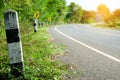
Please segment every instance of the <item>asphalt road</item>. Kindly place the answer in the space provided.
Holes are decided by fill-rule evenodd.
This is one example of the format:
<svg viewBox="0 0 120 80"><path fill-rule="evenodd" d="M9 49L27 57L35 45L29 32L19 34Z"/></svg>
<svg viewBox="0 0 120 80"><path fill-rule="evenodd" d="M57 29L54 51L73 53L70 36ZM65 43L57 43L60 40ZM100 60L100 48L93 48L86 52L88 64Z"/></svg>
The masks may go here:
<svg viewBox="0 0 120 80"><path fill-rule="evenodd" d="M66 45L67 47L66 52L67 50L68 55L65 55L58 58L67 64L71 64L77 66L77 71L81 72L80 73L80 76L72 80L120 80L120 31L116 30L103 29L99 28L92 27L91 25L75 24L71 24L67 25L60 25L55 27L51 27L49 30L49 31L53 38L55 42L59 43L60 44Z"/></svg>

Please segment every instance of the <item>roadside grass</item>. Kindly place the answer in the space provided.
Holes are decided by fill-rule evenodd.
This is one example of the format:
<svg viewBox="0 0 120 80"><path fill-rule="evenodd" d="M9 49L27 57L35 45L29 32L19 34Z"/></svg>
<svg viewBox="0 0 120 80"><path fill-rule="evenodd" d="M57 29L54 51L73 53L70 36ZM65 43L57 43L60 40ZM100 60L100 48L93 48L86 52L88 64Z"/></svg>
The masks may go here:
<svg viewBox="0 0 120 80"><path fill-rule="evenodd" d="M9 67L8 62L9 64L8 53L7 55L8 51L6 40L6 36L5 31L3 18L0 18L0 79L1 80L1 77L4 77L4 74L5 76L9 70L10 72ZM8 76L6 76L6 77L7 77Z"/></svg>
<svg viewBox="0 0 120 80"><path fill-rule="evenodd" d="M109 26L109 24L105 23L92 23L92 25L99 28L110 29L116 30L120 30L120 26Z"/></svg>
<svg viewBox="0 0 120 80"><path fill-rule="evenodd" d="M58 54L62 53L62 48L59 46L53 43L52 43L50 35L48 33L48 27L45 27L39 28L37 32L35 34L32 30L32 28L26 26L27 27L20 30L22 30L21 37L23 50L24 62L24 70L25 68L24 76L26 80L63 80L63 79L62 75L67 73L67 67L59 61L55 61L53 60L56 55L55 56L56 52ZM5 32L3 28L1 28L0 33L1 38L0 39L0 71L0 80L4 80L8 78L3 74L7 74L7 75L10 80L14 80L15 79L12 75L11 77L10 70L8 54L8 50L6 41ZM29 32L27 29L29 28Z"/></svg>
<svg viewBox="0 0 120 80"><path fill-rule="evenodd" d="M120 26L116 26L116 29L120 30Z"/></svg>
<svg viewBox="0 0 120 80"><path fill-rule="evenodd" d="M63 78L59 76L65 71L59 66L60 62L58 61L52 61L50 58L51 55L59 52L58 46L54 45L56 44L51 43L50 37L47 32L47 29L49 29L45 27L40 29L39 28L38 32L34 33L30 33L29 35L25 36L22 38L23 42L23 53L25 54L24 57L25 61L25 65L28 65L26 66L25 67L25 75L26 73L25 77L28 79L33 79L48 80L59 80Z"/></svg>

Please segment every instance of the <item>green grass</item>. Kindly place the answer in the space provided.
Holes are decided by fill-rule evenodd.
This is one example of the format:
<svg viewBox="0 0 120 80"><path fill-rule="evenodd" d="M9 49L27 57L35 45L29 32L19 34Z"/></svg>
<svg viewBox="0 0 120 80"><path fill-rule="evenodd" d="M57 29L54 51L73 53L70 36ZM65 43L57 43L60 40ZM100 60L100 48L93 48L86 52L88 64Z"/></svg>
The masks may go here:
<svg viewBox="0 0 120 80"><path fill-rule="evenodd" d="M47 79L54 80L54 78L59 79L59 77L61 74L61 70L54 66L58 65L55 63L57 62L52 62L49 57L51 54L55 54L57 51L56 52L57 48L54 44L51 44L50 37L48 34L46 29L48 28L43 28L37 31L39 32L36 33L30 33L29 35L25 36L22 38L23 42L23 53L25 54L24 57L25 61L25 65L28 65L26 66L25 67L25 71L26 75L24 75L28 78L33 79L49 80ZM30 74L32 75L29 75Z"/></svg>
<svg viewBox="0 0 120 80"><path fill-rule="evenodd" d="M23 48L24 64L24 69L25 69L24 73L25 79L30 80L63 80L62 75L67 72L66 67L59 61L53 61L51 57L51 56L56 54L57 53L61 53L62 51L60 47L55 44L51 42L51 37L48 33L48 27L45 27L39 28L37 32L35 34L32 30L32 25L31 28L29 27L28 26L29 30L27 30L27 26L26 25L26 29L21 29L21 39ZM14 78L15 77L11 76L10 71L9 61L8 54L8 50L6 41L5 32L3 28L1 28L0 33L2 35L0 39L0 55L1 53L0 60L0 78L1 76L4 80L6 77L4 74L8 73L7 74L9 78L9 79L14 80ZM26 30L28 31L25 31Z"/></svg>

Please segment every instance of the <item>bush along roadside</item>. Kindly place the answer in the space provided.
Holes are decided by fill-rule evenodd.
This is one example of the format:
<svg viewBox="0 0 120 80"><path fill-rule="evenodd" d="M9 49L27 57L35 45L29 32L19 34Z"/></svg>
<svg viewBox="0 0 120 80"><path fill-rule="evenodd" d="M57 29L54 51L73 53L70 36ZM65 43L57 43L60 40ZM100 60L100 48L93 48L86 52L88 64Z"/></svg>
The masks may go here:
<svg viewBox="0 0 120 80"><path fill-rule="evenodd" d="M51 59L51 56L56 54L57 53L61 53L61 51L60 47L59 47L53 43L52 43L50 38L51 38L49 34L48 33L48 27L43 27L39 29L36 33L32 32L27 34L22 35L21 37L23 50L24 62L24 78L27 80L63 80L62 75L68 72L67 71L67 70L64 64L63 64L59 61L55 61ZM0 80L4 80L7 78L3 76L7 75L8 77L8 79L12 80L16 79L12 76L11 77L9 65L9 61L7 53L7 45L6 45L4 46L2 47L4 48L0 48L2 51L1 50L0 63L0 76L2 76L2 79ZM7 43L3 41L2 44L5 43L5 44ZM5 73L4 75L2 74Z"/></svg>

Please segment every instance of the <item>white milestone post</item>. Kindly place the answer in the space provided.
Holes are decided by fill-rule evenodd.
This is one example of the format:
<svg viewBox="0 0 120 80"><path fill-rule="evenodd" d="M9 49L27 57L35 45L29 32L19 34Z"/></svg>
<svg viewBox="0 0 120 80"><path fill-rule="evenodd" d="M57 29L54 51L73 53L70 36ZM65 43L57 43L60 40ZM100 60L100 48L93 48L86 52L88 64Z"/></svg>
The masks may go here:
<svg viewBox="0 0 120 80"><path fill-rule="evenodd" d="M34 32L37 32L38 24L38 19L36 19L38 18L34 19Z"/></svg>
<svg viewBox="0 0 120 80"><path fill-rule="evenodd" d="M12 74L16 77L24 76L23 75L23 71L24 71L23 67L24 69L23 55L22 50L22 46L20 38L20 32L19 28L18 15L16 11L12 10L7 10L4 14L4 18L6 33L7 41L8 45L8 49L9 57L10 61L11 73Z"/></svg>

